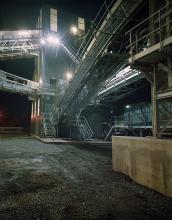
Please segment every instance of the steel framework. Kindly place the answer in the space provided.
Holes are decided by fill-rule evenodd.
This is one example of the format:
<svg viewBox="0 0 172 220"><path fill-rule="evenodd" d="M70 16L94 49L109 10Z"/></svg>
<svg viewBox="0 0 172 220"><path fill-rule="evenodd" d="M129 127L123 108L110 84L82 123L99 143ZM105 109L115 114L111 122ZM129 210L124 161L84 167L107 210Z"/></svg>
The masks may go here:
<svg viewBox="0 0 172 220"><path fill-rule="evenodd" d="M97 27L91 28L88 32L88 36L81 46L80 50L78 52L79 57L81 57L79 64L75 66L74 73L74 77L70 83L63 97L58 101L57 106L61 106L65 109L72 105L72 108L75 108L74 104L78 106L78 95L84 87L84 79L90 75L90 70L98 61L99 57L108 45L113 37L118 31L121 26L126 22L127 22L129 17L142 1L142 0L133 1L120 0L116 1L112 0L109 6L105 5L100 11L94 22L95 24L99 20ZM102 11L104 12L102 17L100 18ZM87 98L84 103L88 102Z"/></svg>
<svg viewBox="0 0 172 220"><path fill-rule="evenodd" d="M146 77L152 85L152 108L153 112L152 116L153 124L153 134L156 136L168 135L172 135L172 111L171 107L172 101L172 50L171 46L172 42L172 1L167 1L165 6L153 14L148 18L133 28L128 32L130 40L130 44L128 47L130 54L129 62L134 66L141 69ZM143 32L139 31L143 29Z"/></svg>
<svg viewBox="0 0 172 220"><path fill-rule="evenodd" d="M39 30L27 30L23 31L0 31L0 59L8 59L24 57L30 57L37 56L39 55L40 43L41 35L41 31Z"/></svg>
<svg viewBox="0 0 172 220"><path fill-rule="evenodd" d="M42 95L48 95L55 96L55 90L56 88L49 84L44 84L32 81L15 75L8 73L4 71L0 70L0 90L3 91L7 91L13 93L19 93L19 94L35 96Z"/></svg>

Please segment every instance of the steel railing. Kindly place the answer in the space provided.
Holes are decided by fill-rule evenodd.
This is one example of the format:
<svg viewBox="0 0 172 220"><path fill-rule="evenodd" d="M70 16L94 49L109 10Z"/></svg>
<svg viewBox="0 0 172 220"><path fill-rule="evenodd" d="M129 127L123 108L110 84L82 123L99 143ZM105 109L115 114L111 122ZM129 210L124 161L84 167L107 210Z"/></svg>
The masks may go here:
<svg viewBox="0 0 172 220"><path fill-rule="evenodd" d="M130 16L136 8L143 0L133 1L133 0L128 2L121 0L116 1L112 1L107 8L106 4L104 9L105 9L104 13L100 13L97 17L97 21L99 20L98 24L93 28L92 32L88 38L84 46L82 45L78 53L81 58L79 64L75 66L74 71L74 76L66 89L64 96L59 99L57 105L62 106L64 109L71 105L77 97L77 96L84 86L84 81L85 77L89 77L89 73L90 69L94 66L98 59L100 55L105 49L108 45L114 34L116 34L123 24L128 21L128 16ZM127 11L127 16L126 14Z"/></svg>
<svg viewBox="0 0 172 220"><path fill-rule="evenodd" d="M39 83L31 81L21 77L13 75L4 71L0 70L0 86L1 88L20 92L27 93L25 92L32 93L38 92L39 88Z"/></svg>
<svg viewBox="0 0 172 220"><path fill-rule="evenodd" d="M76 124L79 129L81 134L84 140L85 139L92 139L94 136L94 134L86 118L84 117L86 116L83 116L79 115L81 116L77 116Z"/></svg>
<svg viewBox="0 0 172 220"><path fill-rule="evenodd" d="M133 57L134 55L147 49L158 43L160 43L160 48L163 46L162 41L163 41L168 37L172 35L172 18L171 20L172 14L172 1L168 3L163 7L154 13L146 19L140 23L138 24L127 32L126 35L129 35L130 43L127 47L131 56L133 62Z"/></svg>
<svg viewBox="0 0 172 220"><path fill-rule="evenodd" d="M109 92L116 87L121 84L124 84L124 86L126 82L136 77L140 77L141 73L140 71L133 69L129 68L131 67L129 66L125 68L121 71L116 74L115 75L112 79L112 76L109 81L108 79L105 83L104 87L98 94L98 96L107 95L108 91Z"/></svg>
<svg viewBox="0 0 172 220"><path fill-rule="evenodd" d="M14 92L26 94L38 94L36 95L42 94L55 95L55 93L56 87L49 84L42 84L14 75L1 70L0 71L0 88L3 89L8 90L12 92Z"/></svg>

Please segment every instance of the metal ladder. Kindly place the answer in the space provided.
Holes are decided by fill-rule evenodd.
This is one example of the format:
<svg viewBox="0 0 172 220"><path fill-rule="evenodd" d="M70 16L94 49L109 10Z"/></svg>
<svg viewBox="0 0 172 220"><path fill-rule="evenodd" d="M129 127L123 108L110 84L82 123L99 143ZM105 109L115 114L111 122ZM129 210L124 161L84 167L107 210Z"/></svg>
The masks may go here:
<svg viewBox="0 0 172 220"><path fill-rule="evenodd" d="M93 139L94 135L94 134L86 118L84 117L86 116L77 116L76 125L78 127L82 137L84 140L88 140Z"/></svg>
<svg viewBox="0 0 172 220"><path fill-rule="evenodd" d="M42 113L42 117L43 129L43 133L44 137L48 138L52 138L55 137L56 133L54 124L53 115L52 113Z"/></svg>

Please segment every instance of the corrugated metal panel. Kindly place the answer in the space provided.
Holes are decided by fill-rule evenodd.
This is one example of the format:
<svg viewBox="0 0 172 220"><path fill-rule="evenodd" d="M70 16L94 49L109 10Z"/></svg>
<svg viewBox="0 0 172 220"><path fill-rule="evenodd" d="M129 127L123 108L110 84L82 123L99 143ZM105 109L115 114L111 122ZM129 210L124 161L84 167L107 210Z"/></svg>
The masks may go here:
<svg viewBox="0 0 172 220"><path fill-rule="evenodd" d="M78 17L78 29L82 31L85 31L85 22L84 18Z"/></svg>
<svg viewBox="0 0 172 220"><path fill-rule="evenodd" d="M50 8L50 30L54 32L57 32L57 10L52 8Z"/></svg>

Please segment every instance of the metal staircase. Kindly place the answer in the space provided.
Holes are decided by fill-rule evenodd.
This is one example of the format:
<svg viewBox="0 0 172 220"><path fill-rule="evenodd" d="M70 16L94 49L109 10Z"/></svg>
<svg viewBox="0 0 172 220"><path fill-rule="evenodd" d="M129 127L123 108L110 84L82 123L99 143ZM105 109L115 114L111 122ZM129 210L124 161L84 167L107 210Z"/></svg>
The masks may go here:
<svg viewBox="0 0 172 220"><path fill-rule="evenodd" d="M79 62L79 60L74 52L75 51L73 51L66 46L68 45L61 44L61 46L62 46L64 50L74 63L78 64Z"/></svg>
<svg viewBox="0 0 172 220"><path fill-rule="evenodd" d="M77 96L78 92L83 86L82 81L88 74L91 68L95 64L98 59L100 55L105 49L110 42L113 36L118 33L119 29L127 22L129 17L139 5L143 0L118 0L116 1L111 1L111 3L108 7L106 4L106 9L97 26L92 31L92 33L88 40L88 42L84 44L84 49L81 50L81 53L78 52L78 56L82 57L78 65L76 65L74 72L74 78L70 83L64 95L59 102L58 105L63 107L67 109L68 107L73 101ZM95 19L100 18L101 11L99 15ZM83 44L82 47L83 49Z"/></svg>
<svg viewBox="0 0 172 220"><path fill-rule="evenodd" d="M83 139L84 140L89 140L94 138L94 134L86 118L84 117L86 116L77 116L76 125L78 128Z"/></svg>
<svg viewBox="0 0 172 220"><path fill-rule="evenodd" d="M43 130L43 134L45 138L52 138L56 136L55 126L54 125L54 121L52 113L42 113L42 118Z"/></svg>

